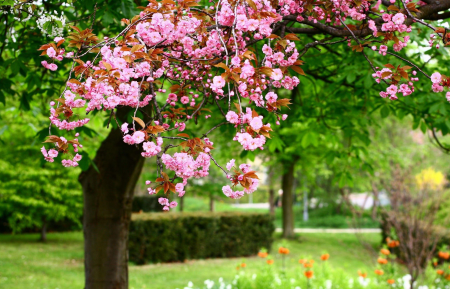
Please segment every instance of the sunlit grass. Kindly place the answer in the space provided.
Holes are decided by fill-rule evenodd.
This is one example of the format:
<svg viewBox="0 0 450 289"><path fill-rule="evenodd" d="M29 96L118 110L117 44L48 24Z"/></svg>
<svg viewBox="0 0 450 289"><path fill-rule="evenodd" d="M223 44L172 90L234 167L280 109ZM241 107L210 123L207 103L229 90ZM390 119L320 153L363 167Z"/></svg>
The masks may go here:
<svg viewBox="0 0 450 289"><path fill-rule="evenodd" d="M38 234L8 235L0 235L0 288L17 289L31 288L36 289L48 289L83 288L84 279L83 270L83 237L81 232L50 233L46 244L38 242ZM294 240L282 240L277 235L273 249L275 262L273 266L281 266L281 260L276 252L280 245L287 246L290 250L287 261L287 270L295 273L301 270L298 264L298 258L307 257L318 259L323 252L328 252L331 256L329 261L332 266L345 269L351 274L357 275L357 269L369 271L374 264L376 255L372 249L380 244L382 237L378 234L363 234L358 236L351 234L305 234ZM247 265L246 270L252 272L266 265L264 261L256 256L246 258L215 259L188 261L184 263L156 264L142 266L130 265L130 289L150 288L152 289L183 288L190 280L199 286L204 280L209 279L217 280L220 276L227 280L231 280L237 272L236 266L244 260Z"/></svg>

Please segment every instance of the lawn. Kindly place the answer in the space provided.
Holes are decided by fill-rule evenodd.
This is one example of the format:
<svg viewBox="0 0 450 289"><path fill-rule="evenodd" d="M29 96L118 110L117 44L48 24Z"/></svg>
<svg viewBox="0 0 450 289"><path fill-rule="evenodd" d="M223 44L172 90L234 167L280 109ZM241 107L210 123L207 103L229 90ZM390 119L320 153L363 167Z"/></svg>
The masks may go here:
<svg viewBox="0 0 450 289"><path fill-rule="evenodd" d="M0 235L0 288L17 289L31 288L36 289L48 289L83 288L83 237L81 232L50 233L46 244L37 242L38 234L6 235ZM273 249L275 262L273 266L281 266L280 257L275 253L280 245L288 247L291 251L287 263L289 271L299 271L298 259L302 257L312 257L316 259L324 252L328 252L331 256L329 262L335 267L346 269L351 274L357 274L358 269L370 271L375 263L376 253L373 249L381 243L381 236L377 234L364 234L360 235L348 234L303 234L295 240L287 241L280 239L277 235ZM150 289L184 288L190 280L197 285L202 284L204 280L209 279L217 280L220 276L227 280L231 280L236 273L236 266L243 261L242 257L232 259L214 259L189 261L184 263L156 264L140 266L130 264L130 289L152 288ZM269 266L257 257L244 258L248 268L244 270L253 271L262 266Z"/></svg>

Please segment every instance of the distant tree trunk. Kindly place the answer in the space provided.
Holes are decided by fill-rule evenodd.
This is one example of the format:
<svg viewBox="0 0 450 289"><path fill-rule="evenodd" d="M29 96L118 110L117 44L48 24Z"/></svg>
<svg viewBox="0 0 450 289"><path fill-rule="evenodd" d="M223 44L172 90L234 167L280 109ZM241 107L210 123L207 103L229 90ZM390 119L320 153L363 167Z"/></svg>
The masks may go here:
<svg viewBox="0 0 450 289"><path fill-rule="evenodd" d="M273 180L274 176L274 171L273 167L270 167L269 170L268 180L269 192L269 207L270 213L272 216L275 215L275 194L273 186L274 182Z"/></svg>
<svg viewBox="0 0 450 289"><path fill-rule="evenodd" d="M179 205L178 208L179 206L179 211L182 212L183 212L184 208L184 197L181 197L179 201Z"/></svg>
<svg viewBox="0 0 450 289"><path fill-rule="evenodd" d="M129 145L124 143L122 134L119 129L113 129L102 143L97 152L94 162L98 168L98 173L92 166L85 172L81 173L79 180L82 185L84 198L84 218L83 222L84 238L85 280L85 289L128 289L128 235L134 189L142 168L144 161L137 146Z"/></svg>
<svg viewBox="0 0 450 289"><path fill-rule="evenodd" d="M214 212L215 207L214 206L214 197L212 193L210 193L209 200L209 210L210 212Z"/></svg>
<svg viewBox="0 0 450 289"><path fill-rule="evenodd" d="M272 216L275 215L275 203L274 196L275 198L275 193L273 188L270 188L269 191L269 203L270 213Z"/></svg>
<svg viewBox="0 0 450 289"><path fill-rule="evenodd" d="M47 240L47 234L46 236L47 230L47 222L44 218L43 223L41 229L40 241L42 242L46 242Z"/></svg>
<svg viewBox="0 0 450 289"><path fill-rule="evenodd" d="M294 238L294 219L293 202L293 198L294 200L292 189L293 189L295 161L285 164L282 179L282 187L283 193L282 197L282 201L283 233L283 238Z"/></svg>
<svg viewBox="0 0 450 289"><path fill-rule="evenodd" d="M373 181L371 183L373 194L373 202L371 216L372 220L376 220L377 216L377 208L379 204L378 205L379 199L379 192L377 188L377 187Z"/></svg>

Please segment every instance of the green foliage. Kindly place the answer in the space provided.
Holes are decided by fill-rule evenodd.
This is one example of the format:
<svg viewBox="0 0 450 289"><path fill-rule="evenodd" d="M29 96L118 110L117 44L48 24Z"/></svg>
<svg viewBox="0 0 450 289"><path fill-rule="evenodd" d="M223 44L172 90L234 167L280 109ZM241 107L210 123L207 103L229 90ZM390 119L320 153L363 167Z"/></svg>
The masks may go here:
<svg viewBox="0 0 450 289"><path fill-rule="evenodd" d="M81 229L80 223L82 212L82 197L80 185L76 182L76 172L68 173L73 176L68 178L66 172L49 164L45 166L40 165L40 157L36 147L30 146L20 146L16 148L16 154L12 154L0 160L0 216L7 218L10 228L15 232L19 232L27 228L39 228L48 223L63 220L67 223L72 224L72 229ZM4 149L0 149L2 154L6 153Z"/></svg>
<svg viewBox="0 0 450 289"><path fill-rule="evenodd" d="M274 229L272 218L266 214L228 212L230 213L172 213L134 214L130 225L129 248L130 260L138 264L160 262L183 261L189 259L195 259L248 256L255 255L261 247L271 248Z"/></svg>

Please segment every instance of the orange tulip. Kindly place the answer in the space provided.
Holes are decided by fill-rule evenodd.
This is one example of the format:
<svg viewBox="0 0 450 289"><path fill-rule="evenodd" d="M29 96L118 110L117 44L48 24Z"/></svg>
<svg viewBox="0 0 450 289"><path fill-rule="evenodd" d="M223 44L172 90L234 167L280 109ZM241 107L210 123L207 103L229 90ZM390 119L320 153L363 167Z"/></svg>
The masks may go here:
<svg viewBox="0 0 450 289"><path fill-rule="evenodd" d="M243 268L247 267L246 266L246 263L242 263L241 266Z"/></svg>
<svg viewBox="0 0 450 289"><path fill-rule="evenodd" d="M438 254L439 258L441 258L446 260L450 258L450 253L446 252L444 252L440 251Z"/></svg>
<svg viewBox="0 0 450 289"><path fill-rule="evenodd" d="M383 265L388 263L388 260L383 258L379 257L377 260L378 263Z"/></svg>
<svg viewBox="0 0 450 289"><path fill-rule="evenodd" d="M392 285L393 284L395 283L395 280L393 279L388 279L387 282Z"/></svg>
<svg viewBox="0 0 450 289"><path fill-rule="evenodd" d="M284 254L285 255L289 254L289 249L282 247L280 247L278 251L280 254Z"/></svg>
<svg viewBox="0 0 450 289"><path fill-rule="evenodd" d="M386 255L386 256L390 254L390 251L387 249L381 249L380 252L381 254Z"/></svg>
<svg viewBox="0 0 450 289"><path fill-rule="evenodd" d="M330 255L328 254L322 254L321 259L323 261L325 261L329 259Z"/></svg>
<svg viewBox="0 0 450 289"><path fill-rule="evenodd" d="M307 261L302 265L306 268L312 268L313 266L314 260L310 260L308 263Z"/></svg>
<svg viewBox="0 0 450 289"><path fill-rule="evenodd" d="M374 273L380 276L384 274L384 271L382 270L377 269L373 272L376 272Z"/></svg>
<svg viewBox="0 0 450 289"><path fill-rule="evenodd" d="M440 269L436 270L436 273L439 275L443 275L444 273L444 271Z"/></svg>
<svg viewBox="0 0 450 289"><path fill-rule="evenodd" d="M238 266L237 265L236 270L239 270L240 268L240 266Z"/></svg>
<svg viewBox="0 0 450 289"><path fill-rule="evenodd" d="M445 278L445 279L450 281L450 275L446 275Z"/></svg>
<svg viewBox="0 0 450 289"><path fill-rule="evenodd" d="M386 238L386 242L389 248L394 248L399 246L400 245L399 241L395 240L391 240L388 236L388 238Z"/></svg>
<svg viewBox="0 0 450 289"><path fill-rule="evenodd" d="M358 275L363 278L366 278L367 277L367 273L365 272L361 272L359 269L358 271Z"/></svg>
<svg viewBox="0 0 450 289"><path fill-rule="evenodd" d="M299 259L299 261L297 261L301 264L304 264L308 261L305 259Z"/></svg>
<svg viewBox="0 0 450 289"><path fill-rule="evenodd" d="M304 273L305 277L309 279L313 277L313 271L305 271Z"/></svg>
<svg viewBox="0 0 450 289"><path fill-rule="evenodd" d="M274 262L274 260L270 259L269 258L266 262L268 263L266 264L272 265Z"/></svg>
<svg viewBox="0 0 450 289"><path fill-rule="evenodd" d="M268 253L266 252L260 252L259 251L258 256L262 258L266 258L268 255Z"/></svg>

